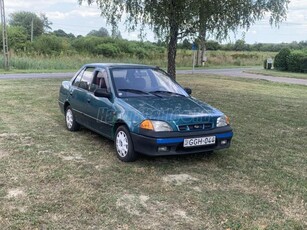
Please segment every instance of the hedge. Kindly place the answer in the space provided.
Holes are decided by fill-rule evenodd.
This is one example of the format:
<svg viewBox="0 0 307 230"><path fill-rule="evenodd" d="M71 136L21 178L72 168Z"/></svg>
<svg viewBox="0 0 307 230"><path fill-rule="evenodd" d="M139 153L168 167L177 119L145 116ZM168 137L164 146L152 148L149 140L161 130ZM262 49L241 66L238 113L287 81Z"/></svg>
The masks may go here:
<svg viewBox="0 0 307 230"><path fill-rule="evenodd" d="M291 53L290 49L286 48L282 49L276 56L274 62L274 67L279 70L286 71L288 70L288 64L287 60L289 56Z"/></svg>

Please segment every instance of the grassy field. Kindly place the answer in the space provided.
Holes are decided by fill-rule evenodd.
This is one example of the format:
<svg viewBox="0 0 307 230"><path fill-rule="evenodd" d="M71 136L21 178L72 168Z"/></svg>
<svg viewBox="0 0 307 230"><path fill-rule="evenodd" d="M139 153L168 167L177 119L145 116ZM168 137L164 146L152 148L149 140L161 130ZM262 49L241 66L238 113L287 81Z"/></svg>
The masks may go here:
<svg viewBox="0 0 307 230"><path fill-rule="evenodd" d="M307 223L307 103L307 87L250 80L195 75L178 77L180 84L193 88L193 95L220 109L230 116L235 135L230 149L216 152L212 155L196 155L152 158L142 157L135 163L125 164L116 159L112 142L85 129L75 133L68 132L65 128L63 115L58 111L57 98L60 80L0 80L0 223L1 229L307 229Z"/></svg>
<svg viewBox="0 0 307 230"><path fill-rule="evenodd" d="M10 60L11 72L32 72L39 71L44 72L65 71L79 68L84 64L94 62L134 63L154 65L160 66L162 68L167 68L167 53L166 52L150 58L138 59L135 57L123 57L109 58L102 56L75 55L69 56L62 55L58 56L45 56L41 55L33 56L12 54ZM205 66L206 68L211 67L216 67L220 68L229 67L238 67L243 66L247 67L262 66L265 59L275 56L277 54L270 52L245 52L223 51L208 51L206 55L208 57L208 61ZM178 68L192 67L193 59L192 61L193 54L191 50L178 50L176 62ZM3 57L0 56L0 66L3 66ZM0 70L0 74L4 72Z"/></svg>
<svg viewBox="0 0 307 230"><path fill-rule="evenodd" d="M269 76L280 77L292 78L303 79L307 79L307 73L300 73L286 72L275 70L268 70L262 69L256 70L252 69L254 70L243 71L249 73L260 74Z"/></svg>

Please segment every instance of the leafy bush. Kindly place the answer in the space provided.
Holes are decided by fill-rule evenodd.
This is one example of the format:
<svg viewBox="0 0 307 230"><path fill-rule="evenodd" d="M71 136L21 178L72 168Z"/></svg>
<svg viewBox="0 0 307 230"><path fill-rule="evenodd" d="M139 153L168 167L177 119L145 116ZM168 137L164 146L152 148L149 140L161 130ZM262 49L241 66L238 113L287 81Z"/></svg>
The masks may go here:
<svg viewBox="0 0 307 230"><path fill-rule="evenodd" d="M106 57L116 57L120 52L119 48L114 44L107 43L105 44L100 44L96 47L95 52L95 53L100 54Z"/></svg>
<svg viewBox="0 0 307 230"><path fill-rule="evenodd" d="M57 37L54 35L43 35L39 37L38 37L33 44L34 49L37 53L47 55L59 55L71 49L70 44L66 39L66 38Z"/></svg>
<svg viewBox="0 0 307 230"><path fill-rule="evenodd" d="M287 59L288 70L292 72L301 72L301 67L302 59L305 57L307 57L306 53L305 53L302 51L296 50L291 52Z"/></svg>
<svg viewBox="0 0 307 230"><path fill-rule="evenodd" d="M301 67L300 65L301 72L302 72L306 73L307 71L307 57L303 57L305 58L302 58L301 63Z"/></svg>
<svg viewBox="0 0 307 230"><path fill-rule="evenodd" d="M286 71L288 70L288 61L287 63L288 58L291 53L290 49L286 48L283 48L275 57L274 63L274 67L279 70Z"/></svg>

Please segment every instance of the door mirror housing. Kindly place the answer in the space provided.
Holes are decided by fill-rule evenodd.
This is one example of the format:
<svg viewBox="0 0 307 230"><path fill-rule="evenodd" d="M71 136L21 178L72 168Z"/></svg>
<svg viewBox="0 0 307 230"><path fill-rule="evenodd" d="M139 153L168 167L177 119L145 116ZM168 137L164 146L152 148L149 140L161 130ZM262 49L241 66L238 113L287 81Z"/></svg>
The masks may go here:
<svg viewBox="0 0 307 230"><path fill-rule="evenodd" d="M112 95L111 92L110 92L105 88L99 88L94 91L94 95L97 97L102 97L110 99Z"/></svg>
<svg viewBox="0 0 307 230"><path fill-rule="evenodd" d="M190 95L192 94L192 89L190 88L184 88L184 89L186 92L187 93Z"/></svg>

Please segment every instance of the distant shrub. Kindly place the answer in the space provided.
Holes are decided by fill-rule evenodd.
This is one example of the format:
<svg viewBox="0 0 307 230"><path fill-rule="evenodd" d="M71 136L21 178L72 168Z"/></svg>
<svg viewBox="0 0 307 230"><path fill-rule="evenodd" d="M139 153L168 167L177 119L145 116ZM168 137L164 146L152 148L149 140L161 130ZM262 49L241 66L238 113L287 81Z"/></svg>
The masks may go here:
<svg viewBox="0 0 307 230"><path fill-rule="evenodd" d="M291 53L290 49L286 48L282 49L275 57L274 63L274 67L279 70L286 71L288 70L288 63L287 61L288 57Z"/></svg>
<svg viewBox="0 0 307 230"><path fill-rule="evenodd" d="M304 57L307 57L306 53L305 53L302 51L296 50L291 52L287 59L288 70L292 72L301 72L301 64Z"/></svg>
<svg viewBox="0 0 307 230"><path fill-rule="evenodd" d="M119 48L115 45L110 43L105 43L107 44L100 44L96 47L95 52L96 53L102 55L106 57L116 57L120 52Z"/></svg>
<svg viewBox="0 0 307 230"><path fill-rule="evenodd" d="M301 59L301 67L300 65L301 72L302 72L306 73L307 71L307 57L305 57Z"/></svg>
<svg viewBox="0 0 307 230"><path fill-rule="evenodd" d="M71 49L71 48L70 44L66 38L57 37L54 35L49 35L45 34L47 35L42 35L36 39L34 43L33 44L34 50L39 54L49 55L53 55L56 56L64 53L67 54L67 51Z"/></svg>

